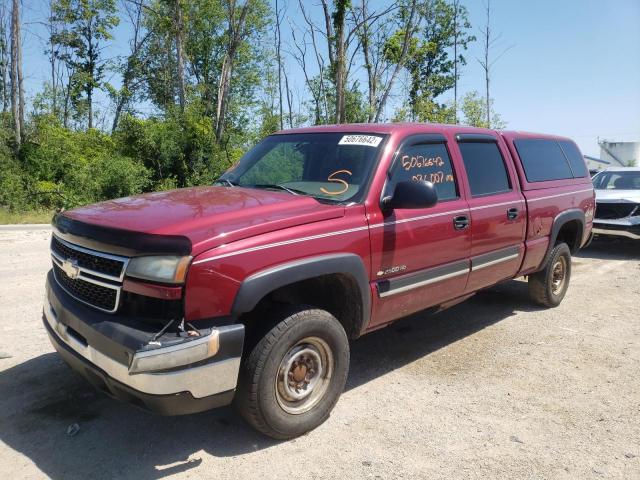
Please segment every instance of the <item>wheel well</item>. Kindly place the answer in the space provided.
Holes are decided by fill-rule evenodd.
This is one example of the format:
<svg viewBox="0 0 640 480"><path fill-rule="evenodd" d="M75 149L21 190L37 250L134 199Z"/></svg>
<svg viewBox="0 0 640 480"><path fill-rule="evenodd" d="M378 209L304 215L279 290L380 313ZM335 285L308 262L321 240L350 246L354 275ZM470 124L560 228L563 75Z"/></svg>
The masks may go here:
<svg viewBox="0 0 640 480"><path fill-rule="evenodd" d="M555 244L563 242L567 244L572 254L576 253L580 249L583 231L583 227L580 221L576 220L570 220L563 224L557 234Z"/></svg>
<svg viewBox="0 0 640 480"><path fill-rule="evenodd" d="M363 317L361 292L355 279L347 274L327 274L286 285L276 289L263 297L252 311L242 315L239 320L245 324L248 333L266 333L266 329L272 326L265 317L274 310L289 305L307 305L326 310L336 317L343 326L350 339L359 336Z"/></svg>

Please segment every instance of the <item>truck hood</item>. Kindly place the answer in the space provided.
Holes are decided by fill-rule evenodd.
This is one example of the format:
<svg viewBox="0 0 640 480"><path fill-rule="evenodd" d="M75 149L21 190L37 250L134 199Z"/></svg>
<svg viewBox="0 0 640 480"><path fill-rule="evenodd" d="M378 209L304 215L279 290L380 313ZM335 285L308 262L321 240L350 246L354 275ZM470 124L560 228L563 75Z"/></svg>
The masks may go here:
<svg viewBox="0 0 640 480"><path fill-rule="evenodd" d="M159 235L183 236L191 241L193 256L214 247L257 235L304 224L342 217L344 213L344 206L322 204L310 197L283 192L235 187L212 186L208 187L196 187L138 195L99 203L64 212L64 216L79 222L110 228Z"/></svg>
<svg viewBox="0 0 640 480"><path fill-rule="evenodd" d="M595 189L596 197L596 201L604 203L640 203L640 190L603 189Z"/></svg>

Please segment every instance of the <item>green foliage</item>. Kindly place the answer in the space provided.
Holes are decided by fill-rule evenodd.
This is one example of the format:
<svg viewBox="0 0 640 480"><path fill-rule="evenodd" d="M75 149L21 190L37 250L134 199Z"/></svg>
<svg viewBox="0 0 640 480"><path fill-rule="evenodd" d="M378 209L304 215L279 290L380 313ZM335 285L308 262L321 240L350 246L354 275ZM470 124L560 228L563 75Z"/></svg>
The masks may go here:
<svg viewBox="0 0 640 480"><path fill-rule="evenodd" d="M451 108L437 101L438 97L453 88L456 80L454 65L455 58L451 56L451 49L457 42L458 52L466 50L468 44L476 38L468 33L471 26L468 20L468 11L462 6L458 6L457 13L454 6L444 0L425 0L418 3L418 34L412 37L409 44L409 52L405 65L410 77L410 88L408 98L411 120L434 122L455 122L455 115L450 112ZM405 32L398 30L389 38L385 47L385 57L393 63L398 63L401 54ZM467 62L461 52L456 60L462 64ZM403 5L398 15L406 15L407 5Z"/></svg>
<svg viewBox="0 0 640 480"><path fill-rule="evenodd" d="M279 184L302 179L304 160L302 153L294 148L296 147L290 143L281 143L264 156L265 157L244 174L242 180L243 184Z"/></svg>
<svg viewBox="0 0 640 480"><path fill-rule="evenodd" d="M101 42L112 39L111 29L118 25L119 19L116 13L116 7L115 0L55 0L52 4L52 21L65 25L62 30L52 35L51 43L58 46L54 55L65 64L71 73L70 82L71 98L77 117L88 113L88 125L90 129L93 125L92 100L93 90L107 87L104 81L107 64L101 59Z"/></svg>
<svg viewBox="0 0 640 480"><path fill-rule="evenodd" d="M3 176L1 180L3 194L0 198L0 204L14 210L41 207L46 208L63 207L68 208L109 198L125 196L145 191L150 185L150 171L140 162L122 154L114 141L110 136L93 129L84 132L72 131L61 126L52 116L36 117L33 127L33 132L21 150L20 161L15 160L3 161L8 165L2 168ZM5 195L9 188L12 192Z"/></svg>
<svg viewBox="0 0 640 480"><path fill-rule="evenodd" d="M504 129L507 125L502 119L500 115L495 112L493 108L493 99L490 99L489 105L490 111L490 124L487 124L486 117L486 99L480 95L477 91L470 91L462 97L461 108L464 117L462 123L472 126L479 127L497 129Z"/></svg>
<svg viewBox="0 0 640 480"><path fill-rule="evenodd" d="M163 118L154 117L142 119L127 115L123 117L118 128L113 137L121 154L136 159L151 172L152 189L162 189L203 184L210 184L230 166L238 160L244 150L242 145L231 145L219 146L215 143L212 122L196 109L188 108L183 114L174 108Z"/></svg>
<svg viewBox="0 0 640 480"><path fill-rule="evenodd" d="M324 39L319 33L327 25L316 25L314 45L308 33L310 25L297 25L308 32L300 38L304 43L306 96L296 98L296 85L281 85L294 75L284 67L279 71L273 44L273 14L268 0L179 0L126 1L119 13L117 0L52 0L47 53L53 63L54 77L33 95L22 146L15 146L9 114L0 115L0 209L11 212L51 210L149 191L209 184L236 162L246 150L262 138L285 126L333 122L336 117L336 85L344 83L344 121L351 123L372 120L377 98L397 65L408 73L409 85L400 94L402 107L396 111L395 120L453 123L456 118L451 102L444 99L456 81L454 66L466 63L463 54L472 38L466 9L454 0L418 0L407 57L399 66L411 0L388 1L389 13L368 20L369 41L375 43L369 63L383 65L367 83L374 86L372 105L366 86L357 82L364 29L358 29L358 10L364 3L347 0L332 0L328 21L334 32ZM267 162L255 177L275 183L296 177L295 152L287 152L271 165ZM137 25L125 57L107 58L105 47L112 42L122 46L125 40L111 38L120 17ZM110 99L112 103L103 113L114 112L111 134L93 129L93 102L98 91L100 100ZM460 102L466 123L483 126L484 100L473 91ZM220 91L229 91L223 134L216 137ZM184 65L185 103L179 102L178 43ZM284 109L291 102L293 112L281 119L279 92L284 89ZM339 83L336 58L342 46L343 69ZM328 47L336 55L331 65L322 56ZM242 27L234 31L245 4L248 8ZM492 113L492 127L505 126L497 114ZM374 1L368 13L384 12ZM453 55L453 47L457 45L457 59ZM136 116L137 109L148 113ZM238 43L231 41L237 32ZM106 80L116 78L113 86Z"/></svg>

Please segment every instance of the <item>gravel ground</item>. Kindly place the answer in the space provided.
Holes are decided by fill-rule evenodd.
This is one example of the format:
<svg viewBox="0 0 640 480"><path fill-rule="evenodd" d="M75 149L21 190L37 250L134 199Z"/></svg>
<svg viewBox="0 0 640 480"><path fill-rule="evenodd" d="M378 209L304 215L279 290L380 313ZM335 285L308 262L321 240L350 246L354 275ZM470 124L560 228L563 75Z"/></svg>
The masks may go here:
<svg viewBox="0 0 640 480"><path fill-rule="evenodd" d="M359 339L352 345L352 365L347 388L329 420L315 431L294 441L276 442L253 432L230 408L184 417L159 417L115 401L95 392L60 361L48 341L40 317L45 272L49 267L47 230L5 228L0 232L0 478L110 479L115 478L206 478L225 479L264 478L482 478L639 479L640 475L640 243L597 241L574 260L574 275L567 297L558 309L536 309L528 300L524 281L512 281L476 295L473 299L436 316L417 315ZM66 434L71 424L80 426L76 435Z"/></svg>

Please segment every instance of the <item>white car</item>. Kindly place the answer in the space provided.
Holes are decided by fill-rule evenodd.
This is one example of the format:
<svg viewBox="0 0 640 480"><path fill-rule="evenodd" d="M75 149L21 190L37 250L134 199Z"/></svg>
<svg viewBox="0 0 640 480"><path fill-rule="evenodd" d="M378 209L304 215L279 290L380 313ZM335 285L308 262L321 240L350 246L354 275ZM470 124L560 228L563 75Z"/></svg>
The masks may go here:
<svg viewBox="0 0 640 480"><path fill-rule="evenodd" d="M592 180L594 185L596 196L596 208L593 232L596 234L621 236L640 240L640 168L630 167L619 167L617 168L609 168L595 175Z"/></svg>

